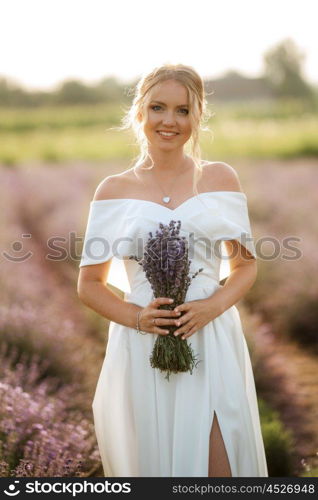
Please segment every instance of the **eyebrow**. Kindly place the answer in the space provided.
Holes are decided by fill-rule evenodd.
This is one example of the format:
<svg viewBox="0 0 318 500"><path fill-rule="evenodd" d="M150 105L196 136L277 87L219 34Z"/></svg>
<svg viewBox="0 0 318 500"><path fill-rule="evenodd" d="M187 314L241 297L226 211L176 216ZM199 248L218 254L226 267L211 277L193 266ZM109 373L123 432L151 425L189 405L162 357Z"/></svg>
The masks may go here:
<svg viewBox="0 0 318 500"><path fill-rule="evenodd" d="M160 101L154 100L150 101L153 102L155 102L159 104L165 105L166 104ZM188 107L188 104L182 104L184 105L179 105L175 107Z"/></svg>

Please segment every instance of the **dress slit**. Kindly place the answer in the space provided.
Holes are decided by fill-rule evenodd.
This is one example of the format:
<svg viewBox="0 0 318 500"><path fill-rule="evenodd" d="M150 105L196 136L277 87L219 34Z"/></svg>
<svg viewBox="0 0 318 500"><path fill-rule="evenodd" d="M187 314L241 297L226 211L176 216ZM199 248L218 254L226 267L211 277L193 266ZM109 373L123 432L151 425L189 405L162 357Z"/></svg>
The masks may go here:
<svg viewBox="0 0 318 500"><path fill-rule="evenodd" d="M209 451L208 458L209 456L208 467L208 477L233 477L229 456L220 423L220 420L215 410L213 410L212 419L210 430L209 441ZM227 462L226 467L229 471L229 475L215 475L215 462L213 465L211 456L212 451L214 461L218 461L221 457L222 462ZM213 449L217 445L217 451ZM220 452L223 456L218 456ZM216 420L217 425L214 425ZM210 468L210 462L212 465ZM211 441L213 437L213 442ZM219 468L216 470L220 470Z"/></svg>

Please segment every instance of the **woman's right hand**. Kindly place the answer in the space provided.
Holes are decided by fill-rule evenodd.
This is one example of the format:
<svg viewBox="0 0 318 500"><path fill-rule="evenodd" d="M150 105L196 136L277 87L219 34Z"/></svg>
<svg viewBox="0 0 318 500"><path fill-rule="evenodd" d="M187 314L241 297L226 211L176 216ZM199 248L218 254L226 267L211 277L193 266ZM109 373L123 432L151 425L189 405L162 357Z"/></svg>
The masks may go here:
<svg viewBox="0 0 318 500"><path fill-rule="evenodd" d="M172 304L171 299L163 297L159 297L150 302L147 306L142 309L139 315L139 324L140 330L149 333L165 335L170 332L163 327L170 325L176 325L177 321L178 320L174 318L180 318L181 312L176 312L173 310L158 309L160 305L167 304Z"/></svg>

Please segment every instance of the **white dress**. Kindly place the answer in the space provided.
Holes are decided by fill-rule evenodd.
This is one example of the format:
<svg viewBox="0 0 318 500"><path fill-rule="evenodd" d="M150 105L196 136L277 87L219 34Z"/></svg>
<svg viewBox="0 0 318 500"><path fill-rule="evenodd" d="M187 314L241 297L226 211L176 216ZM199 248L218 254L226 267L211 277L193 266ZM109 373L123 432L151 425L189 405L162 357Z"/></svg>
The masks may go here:
<svg viewBox="0 0 318 500"><path fill-rule="evenodd" d="M237 307L234 305L186 340L201 361L191 372L171 374L169 382L161 371L151 367L149 359L157 336L153 334L141 335L135 329L111 322L105 358L100 374L92 406L97 440L105 477L208 477L209 438L214 415L216 413L230 464L232 477L269 477L260 424L255 385L249 353ZM234 191L212 191L189 198L174 210L154 202L134 199L114 199L91 201L80 266L96 264L112 259L120 259L126 270L130 291L125 292L125 300L144 307L153 299L153 292L142 268L136 261L126 259L131 255L141 256L150 231L154 234L160 222L167 224L172 220L181 221L181 235L187 236L189 245L190 271L194 273L200 268L205 268L192 281L187 293L186 302L211 296L219 287L221 257L218 244L223 240L236 239L248 249L256 259L256 254L250 227L246 194Z"/></svg>

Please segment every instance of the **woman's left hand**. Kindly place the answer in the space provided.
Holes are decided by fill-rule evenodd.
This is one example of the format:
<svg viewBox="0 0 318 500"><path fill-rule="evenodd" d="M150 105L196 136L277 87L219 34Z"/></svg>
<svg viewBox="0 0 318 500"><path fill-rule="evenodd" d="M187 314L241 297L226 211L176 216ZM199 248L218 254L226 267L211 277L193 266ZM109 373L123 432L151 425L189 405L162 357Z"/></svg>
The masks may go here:
<svg viewBox="0 0 318 500"><path fill-rule="evenodd" d="M219 306L215 302L210 299L201 299L199 300L189 301L175 307L174 311L186 312L181 317L176 320L176 324L180 322L180 326L174 333L174 335L183 334L181 338L184 339L188 338L222 313Z"/></svg>

